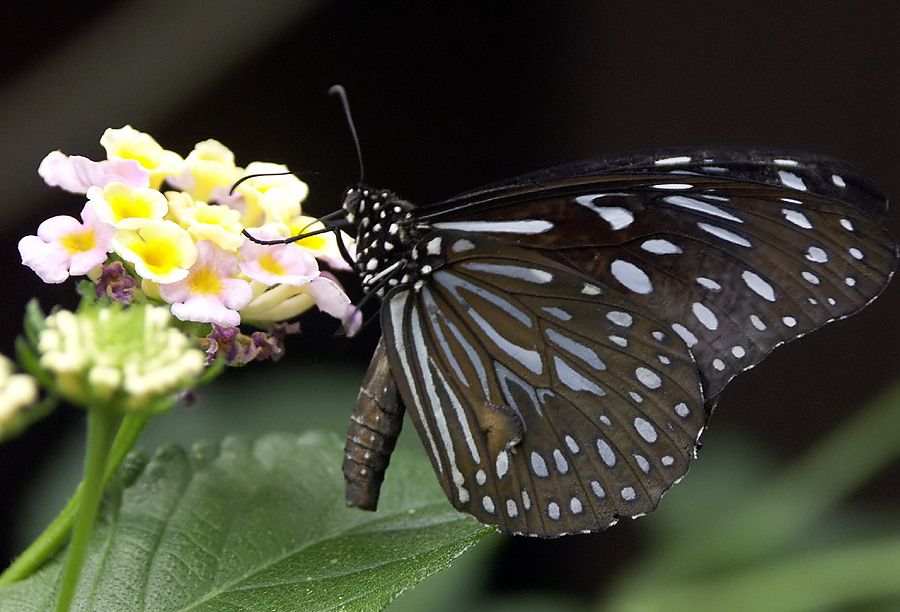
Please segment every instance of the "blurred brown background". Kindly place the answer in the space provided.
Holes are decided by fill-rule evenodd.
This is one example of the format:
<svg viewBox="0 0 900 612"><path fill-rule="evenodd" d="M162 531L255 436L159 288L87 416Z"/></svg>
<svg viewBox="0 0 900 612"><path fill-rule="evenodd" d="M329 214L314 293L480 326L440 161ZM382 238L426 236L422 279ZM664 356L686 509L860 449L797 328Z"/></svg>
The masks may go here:
<svg viewBox="0 0 900 612"><path fill-rule="evenodd" d="M325 93L334 82L346 86L362 143L368 183L394 189L412 201L427 202L521 172L599 154L682 145L763 144L828 153L850 160L894 198L900 194L898 110L900 106L900 2L679 3L512 3L444 3L425 6L399 2L190 1L120 2L88 0L77 3L39 2L1 9L0 64L0 232L5 284L0 350L10 355L25 301L36 294L44 306L73 302L72 283L49 288L19 263L16 243L49 215L78 213L82 199L45 187L35 171L44 154L54 149L101 159L101 131L128 123L155 136L165 147L186 155L196 141L214 137L233 149L241 166L255 160L283 162L299 173L314 172L306 211L321 215L339 206L341 190L359 178L353 149L339 104ZM796 455L860 407L900 373L900 285L896 282L864 313L776 352L763 365L735 380L723 396L710 431L737 430L785 459ZM603 577L634 544L629 525L605 534L562 542L519 540L506 544L493 569L492 589L549 588L591 593L602 587ZM81 424L81 416L66 408L24 438L0 448L0 557L4 564L20 544L10 536L23 494L51 459L55 440ZM351 342L332 338L333 323L312 315L292 351L324 372L335 359L362 370L378 336L374 328ZM859 496L883 499L900 489L897 469L883 475ZM890 212L889 227L900 236L900 210ZM529 559L540 559L541 570L529 569ZM291 364L278 364L289 377Z"/></svg>

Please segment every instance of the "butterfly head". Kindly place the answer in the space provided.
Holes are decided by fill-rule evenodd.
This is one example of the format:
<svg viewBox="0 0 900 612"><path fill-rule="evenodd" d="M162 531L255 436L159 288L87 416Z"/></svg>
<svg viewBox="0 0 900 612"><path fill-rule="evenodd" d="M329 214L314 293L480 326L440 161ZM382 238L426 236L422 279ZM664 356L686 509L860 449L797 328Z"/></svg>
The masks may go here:
<svg viewBox="0 0 900 612"><path fill-rule="evenodd" d="M403 280L410 263L410 251L422 232L416 228L412 204L402 199L390 191L357 186L347 191L343 204L344 217L357 228L357 258L356 267L363 280L364 289L368 292L375 289L381 297L386 289L408 281L409 275Z"/></svg>

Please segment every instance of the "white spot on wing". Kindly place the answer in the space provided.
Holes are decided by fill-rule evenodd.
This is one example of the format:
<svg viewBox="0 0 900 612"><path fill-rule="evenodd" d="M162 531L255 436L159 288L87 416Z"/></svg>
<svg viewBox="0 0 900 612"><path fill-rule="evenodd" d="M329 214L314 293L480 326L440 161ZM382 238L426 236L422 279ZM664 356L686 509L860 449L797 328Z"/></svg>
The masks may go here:
<svg viewBox="0 0 900 612"><path fill-rule="evenodd" d="M826 263L828 260L828 256L826 252L821 248L816 246L810 246L805 253L805 257L810 261L817 263Z"/></svg>
<svg viewBox="0 0 900 612"><path fill-rule="evenodd" d="M697 198L679 195L673 195L663 198L667 203L681 208L698 212L713 216L738 223L743 223L742 219L719 207Z"/></svg>
<svg viewBox="0 0 900 612"><path fill-rule="evenodd" d="M628 313L620 311L609 311L606 316L608 320L616 325L623 327L631 327L633 324L633 316Z"/></svg>
<svg viewBox="0 0 900 612"><path fill-rule="evenodd" d="M694 302L692 305L692 310L695 316L702 325L711 331L715 331L718 327L719 322L716 316L710 309L700 302Z"/></svg>
<svg viewBox="0 0 900 612"><path fill-rule="evenodd" d="M675 165L690 162L692 157L688 156L674 156L666 158L659 159L654 161L654 164L659 166L666 165Z"/></svg>
<svg viewBox="0 0 900 612"><path fill-rule="evenodd" d="M597 206L594 201L597 196L589 195L584 196L579 196L575 198L576 202L594 211L605 221L609 224L612 230L621 230L631 225L634 221L634 214L629 210L623 207Z"/></svg>
<svg viewBox="0 0 900 612"><path fill-rule="evenodd" d="M679 254L683 252L681 248L668 240L660 239L651 239L642 243L641 248L644 250L653 254L661 255L672 254Z"/></svg>
<svg viewBox="0 0 900 612"><path fill-rule="evenodd" d="M605 464L609 467L613 467L616 462L616 458L612 449L606 441L598 438L597 445L598 453Z"/></svg>
<svg viewBox="0 0 900 612"><path fill-rule="evenodd" d="M636 293L643 295L651 293L653 288L648 275L640 268L634 264L626 261L617 259L612 262L611 267L611 271L616 280L628 289Z"/></svg>
<svg viewBox="0 0 900 612"><path fill-rule="evenodd" d="M596 370L606 370L607 367L594 350L558 332L555 329L549 328L545 330L546 336L555 344L564 350L581 359Z"/></svg>
<svg viewBox="0 0 900 612"><path fill-rule="evenodd" d="M842 177L834 173L831 177L832 182L837 186L842 188L846 187L846 183Z"/></svg>
<svg viewBox="0 0 900 612"><path fill-rule="evenodd" d="M650 470L650 465L647 459L641 455L634 453L633 456L639 468L643 473L648 474Z"/></svg>
<svg viewBox="0 0 900 612"><path fill-rule="evenodd" d="M633 424L638 434L648 443L652 444L658 439L658 435L652 424L648 421L640 417L636 417Z"/></svg>
<svg viewBox="0 0 900 612"><path fill-rule="evenodd" d="M733 232L722 227L702 222L698 222L697 224L700 229L718 238L746 248L751 248L752 244L745 238Z"/></svg>
<svg viewBox="0 0 900 612"><path fill-rule="evenodd" d="M550 272L525 266L494 264L479 262L467 262L460 265L463 269L480 272L521 280L532 283L539 284L545 284L550 282L554 279Z"/></svg>
<svg viewBox="0 0 900 612"><path fill-rule="evenodd" d="M679 335L686 344L689 349L698 343L698 338L689 330L681 324L676 323L672 325L672 329Z"/></svg>
<svg viewBox="0 0 900 612"><path fill-rule="evenodd" d="M742 278L747 286L754 292L768 301L773 302L776 300L775 291L771 284L770 284L752 271L747 270L742 273Z"/></svg>
<svg viewBox="0 0 900 612"><path fill-rule="evenodd" d="M599 397L607 395L599 386L576 371L558 356L554 356L554 363L557 375L562 383L574 391L587 391Z"/></svg>
<svg viewBox="0 0 900 612"><path fill-rule="evenodd" d="M820 281L819 277L809 271L805 270L801 272L801 276L809 283L815 285L819 285Z"/></svg>
<svg viewBox="0 0 900 612"><path fill-rule="evenodd" d="M558 472L562 475L566 474L568 471L568 463L562 453L558 448L553 451L553 456L556 467Z"/></svg>
<svg viewBox="0 0 900 612"><path fill-rule="evenodd" d="M469 221L441 222L433 223L432 227L439 229L486 233L516 233L526 235L532 235L544 233L553 229L554 224L548 220L528 219L522 220L494 221Z"/></svg>
<svg viewBox="0 0 900 612"><path fill-rule="evenodd" d="M497 457L495 465L496 471L498 478L502 478L508 473L509 465L509 459L507 451L504 450L499 453Z"/></svg>
<svg viewBox="0 0 900 612"><path fill-rule="evenodd" d="M806 185L800 177L794 173L779 169L778 174L781 181L787 187L802 191L806 191L807 189Z"/></svg>
<svg viewBox="0 0 900 612"><path fill-rule="evenodd" d="M533 451L530 458L531 462L532 470L536 476L543 478L549 477L549 473L545 461L541 455Z"/></svg>
<svg viewBox="0 0 900 612"><path fill-rule="evenodd" d="M429 241L426 245L426 251L428 255L436 256L440 254L442 244L442 240L439 236ZM394 228L396 224L392 224L391 228Z"/></svg>
<svg viewBox="0 0 900 612"><path fill-rule="evenodd" d="M805 229L812 229L813 225L809 220L802 212L786 208L781 210L786 220L799 227Z"/></svg>
<svg viewBox="0 0 900 612"><path fill-rule="evenodd" d="M649 389L654 390L660 388L662 384L662 380L658 374L652 370L643 366L639 366L635 371L636 377L640 383Z"/></svg>
<svg viewBox="0 0 900 612"><path fill-rule="evenodd" d="M475 248L475 244L467 239L459 239L451 246L451 250L456 253L463 252L471 250Z"/></svg>
<svg viewBox="0 0 900 612"><path fill-rule="evenodd" d="M548 506L548 515L551 519L555 521L559 520L560 516L560 508L556 502L550 502Z"/></svg>
<svg viewBox="0 0 900 612"><path fill-rule="evenodd" d="M720 284L715 281L705 277L698 277L696 280L697 283L704 287L713 291L720 291L722 287Z"/></svg>
<svg viewBox="0 0 900 612"><path fill-rule="evenodd" d="M572 315L565 311L559 308L555 307L548 307L544 306L542 310L555 317L563 321L567 321L572 319Z"/></svg>

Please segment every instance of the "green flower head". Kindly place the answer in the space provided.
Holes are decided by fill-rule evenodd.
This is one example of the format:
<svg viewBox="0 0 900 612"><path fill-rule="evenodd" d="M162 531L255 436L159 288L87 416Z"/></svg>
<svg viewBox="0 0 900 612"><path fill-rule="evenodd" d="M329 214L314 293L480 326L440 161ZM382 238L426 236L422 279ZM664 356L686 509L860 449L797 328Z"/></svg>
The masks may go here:
<svg viewBox="0 0 900 612"><path fill-rule="evenodd" d="M86 407L103 406L123 412L146 409L157 400L165 398L190 385L204 369L205 354L193 345L190 339L170 324L171 316L166 308L147 305L134 305L128 308L112 306L85 308L76 313L63 310L49 316L39 336L38 345L41 366L55 377L56 391L68 401ZM172 403L164 402L166 408Z"/></svg>

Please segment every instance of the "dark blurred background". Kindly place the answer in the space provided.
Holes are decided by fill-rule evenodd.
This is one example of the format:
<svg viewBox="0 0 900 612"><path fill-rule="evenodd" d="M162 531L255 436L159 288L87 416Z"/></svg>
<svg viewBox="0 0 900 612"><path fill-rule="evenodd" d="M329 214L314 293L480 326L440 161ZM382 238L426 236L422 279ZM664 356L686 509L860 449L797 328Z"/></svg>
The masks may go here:
<svg viewBox="0 0 900 612"><path fill-rule="evenodd" d="M105 128L128 124L152 134L165 147L186 155L197 141L215 137L235 151L240 166L256 160L281 162L310 178L309 214L323 214L337 208L342 190L359 177L353 147L339 104L325 93L334 82L346 86L363 147L368 182L424 203L524 171L601 154L684 145L763 144L828 153L851 161L893 197L900 193L898 110L900 106L900 2L679 3L549 3L542 9L518 2L418 4L401 2L191 1L120 2L85 0L77 3L37 2L3 9L0 42L0 183L3 187L0 248L6 278L0 349L9 356L27 298L38 296L46 309L56 303L75 304L72 282L49 288L19 263L16 242L52 214L78 215L83 199L44 186L35 169L51 149L102 159L99 138ZM788 462L844 420L900 374L900 285L896 281L879 301L860 314L779 351L731 384L720 403L706 444L711 447L718 431L734 431ZM504 541L490 567L487 587L496 592L529 589L593 595L640 543L631 523L598 535L547 542L520 539ZM33 536L12 519L34 511L29 493L52 468L59 445L80 437L82 415L64 408L23 438L0 447L0 558L3 564ZM376 328L351 341L333 338L334 322L313 314L303 319L305 334L291 346L292 357L279 364L228 374L250 389L264 376L287 389L301 369L320 379L338 365L352 382L362 372L378 336ZM896 466L859 493L860 500L886 500L900 488ZM57 485L65 495L78 477L78 453L73 454L70 480ZM342 433L351 405L326 426ZM900 234L900 215L895 207L887 223L895 235ZM292 429L301 425L274 421L272 428ZM699 460L715 461L707 447ZM418 443L410 426L403 437ZM345 391L352 403L355 382ZM194 411L214 411L207 402Z"/></svg>

